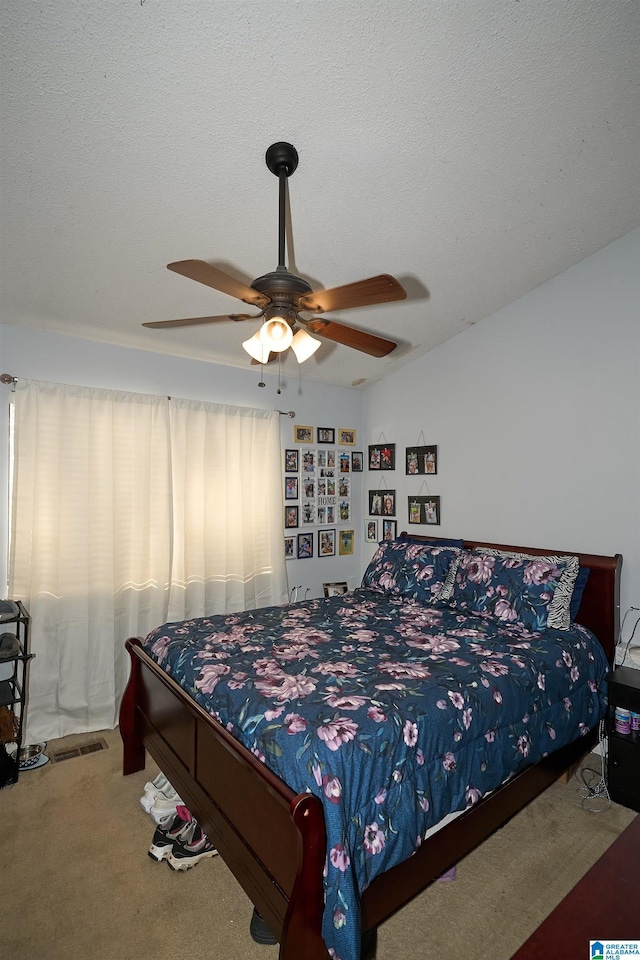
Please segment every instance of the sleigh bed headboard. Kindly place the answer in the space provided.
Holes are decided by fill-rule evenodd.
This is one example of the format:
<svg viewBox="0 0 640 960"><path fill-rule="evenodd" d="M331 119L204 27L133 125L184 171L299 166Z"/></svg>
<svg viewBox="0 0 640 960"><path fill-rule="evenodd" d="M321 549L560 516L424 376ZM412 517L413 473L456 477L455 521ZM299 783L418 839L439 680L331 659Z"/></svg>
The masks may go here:
<svg viewBox="0 0 640 960"><path fill-rule="evenodd" d="M613 664L620 627L620 579L622 564L622 557L619 553L611 556L579 553L575 551L556 550L508 545L476 540L463 540L464 549L474 549L484 547L534 555L564 554L578 557L581 568L586 567L590 572L585 586L576 621L591 630L599 640L605 650L610 663ZM414 535L403 531L402 537L421 542L427 543L440 539L434 537Z"/></svg>

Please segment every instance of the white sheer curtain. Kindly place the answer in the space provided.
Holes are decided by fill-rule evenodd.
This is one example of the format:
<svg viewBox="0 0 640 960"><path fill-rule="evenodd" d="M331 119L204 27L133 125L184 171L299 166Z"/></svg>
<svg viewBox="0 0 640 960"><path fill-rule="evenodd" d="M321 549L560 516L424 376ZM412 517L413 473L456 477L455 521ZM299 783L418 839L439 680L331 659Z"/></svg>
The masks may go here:
<svg viewBox="0 0 640 960"><path fill-rule="evenodd" d="M282 505L278 414L177 401L168 398L20 380L15 393L15 439L9 596L24 602L31 616L31 647L36 656L31 665L26 738L30 742L113 727L129 669L124 639L144 634L164 621L281 602L287 597L282 542Z"/></svg>
<svg viewBox="0 0 640 960"><path fill-rule="evenodd" d="M283 550L283 510L279 420L277 412L182 400L171 400L171 416L174 547L168 620L179 620L211 614L255 608L284 601L288 595Z"/></svg>

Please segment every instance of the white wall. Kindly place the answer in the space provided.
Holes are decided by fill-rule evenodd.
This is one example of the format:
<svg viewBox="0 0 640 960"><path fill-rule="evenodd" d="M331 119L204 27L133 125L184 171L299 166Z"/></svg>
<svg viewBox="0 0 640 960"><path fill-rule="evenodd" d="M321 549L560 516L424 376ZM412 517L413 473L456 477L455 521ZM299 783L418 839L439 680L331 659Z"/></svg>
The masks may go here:
<svg viewBox="0 0 640 960"><path fill-rule="evenodd" d="M398 469L388 476L388 486L398 488L399 530L407 527L407 495L420 493L423 478L404 476L405 446L416 444L422 430L425 444L438 444L438 475L428 479L428 493L441 496L441 527L411 526L412 531L585 552L623 554L622 612L640 601L640 229L615 242L404 369L367 388L365 398L365 444L377 442L381 432L397 445ZM365 473L365 490L371 486Z"/></svg>
<svg viewBox="0 0 640 960"><path fill-rule="evenodd" d="M364 392L305 383L288 383L277 397L273 377L259 390L255 373L0 325L0 371L24 377L296 411L296 419L282 418L283 446L291 446L294 423L355 427L360 450L383 438L396 443L397 470L384 476L388 486L397 489L398 529L407 528L407 495L421 493L422 478L404 476L403 451L423 434L425 444L438 444L438 475L428 479L428 492L441 495L442 526L410 530L567 550L623 554L622 612L640 603L640 230L636 230ZM355 489L364 496L354 498L355 557L289 562L289 584L309 586L311 595L320 595L324 580L344 580L355 587L374 548L362 541L366 491L376 485L365 471ZM6 406L0 394L0 490L6 490ZM0 508L0 583L5 583L6 510Z"/></svg>
<svg viewBox="0 0 640 960"><path fill-rule="evenodd" d="M29 379L116 389L266 409L293 410L296 418L281 417L282 447L293 447L293 426L297 424L355 428L358 438L362 433L362 392L353 389L329 387L292 378L282 384L282 393L277 395L277 375L265 373L266 388L258 388L259 368L244 370L104 344L0 323L0 372ZM352 506L356 522L338 526L356 530L354 556L287 561L289 587L302 586L299 596L323 596L323 582L346 580L350 588L356 586L362 577L361 549L363 545L361 492L363 474L355 474L353 485L354 494ZM4 596L7 580L7 497L8 451L7 436L9 387L0 385L0 579L0 594Z"/></svg>

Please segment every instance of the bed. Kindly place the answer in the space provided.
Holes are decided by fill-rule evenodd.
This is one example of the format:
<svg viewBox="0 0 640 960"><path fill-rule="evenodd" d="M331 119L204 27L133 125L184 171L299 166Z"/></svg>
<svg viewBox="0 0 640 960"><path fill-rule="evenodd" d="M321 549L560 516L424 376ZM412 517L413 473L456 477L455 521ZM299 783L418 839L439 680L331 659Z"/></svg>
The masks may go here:
<svg viewBox="0 0 640 960"><path fill-rule="evenodd" d="M205 830L280 944L279 960L359 960L361 935L373 929L462 858L585 755L595 743L606 706L604 679L612 662L619 625L620 555L604 556L403 535L394 543L382 543L359 588L350 595L158 627L148 638L127 640L132 669L119 714L125 775L143 769L148 750Z"/></svg>

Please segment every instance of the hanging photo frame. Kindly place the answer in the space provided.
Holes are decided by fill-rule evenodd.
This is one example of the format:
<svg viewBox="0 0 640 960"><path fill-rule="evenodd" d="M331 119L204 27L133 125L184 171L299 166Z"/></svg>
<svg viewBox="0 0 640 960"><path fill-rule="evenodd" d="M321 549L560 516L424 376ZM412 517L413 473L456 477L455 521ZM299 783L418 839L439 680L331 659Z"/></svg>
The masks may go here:
<svg viewBox="0 0 640 960"><path fill-rule="evenodd" d="M423 445L423 446L406 447L406 475L433 475L437 474L437 445Z"/></svg>
<svg viewBox="0 0 640 960"><path fill-rule="evenodd" d="M440 525L441 520L440 515L440 496L422 495L408 497L408 524Z"/></svg>
<svg viewBox="0 0 640 960"><path fill-rule="evenodd" d="M383 442L378 444L369 445L368 449L369 463L369 470L384 471L395 470L395 444Z"/></svg>

